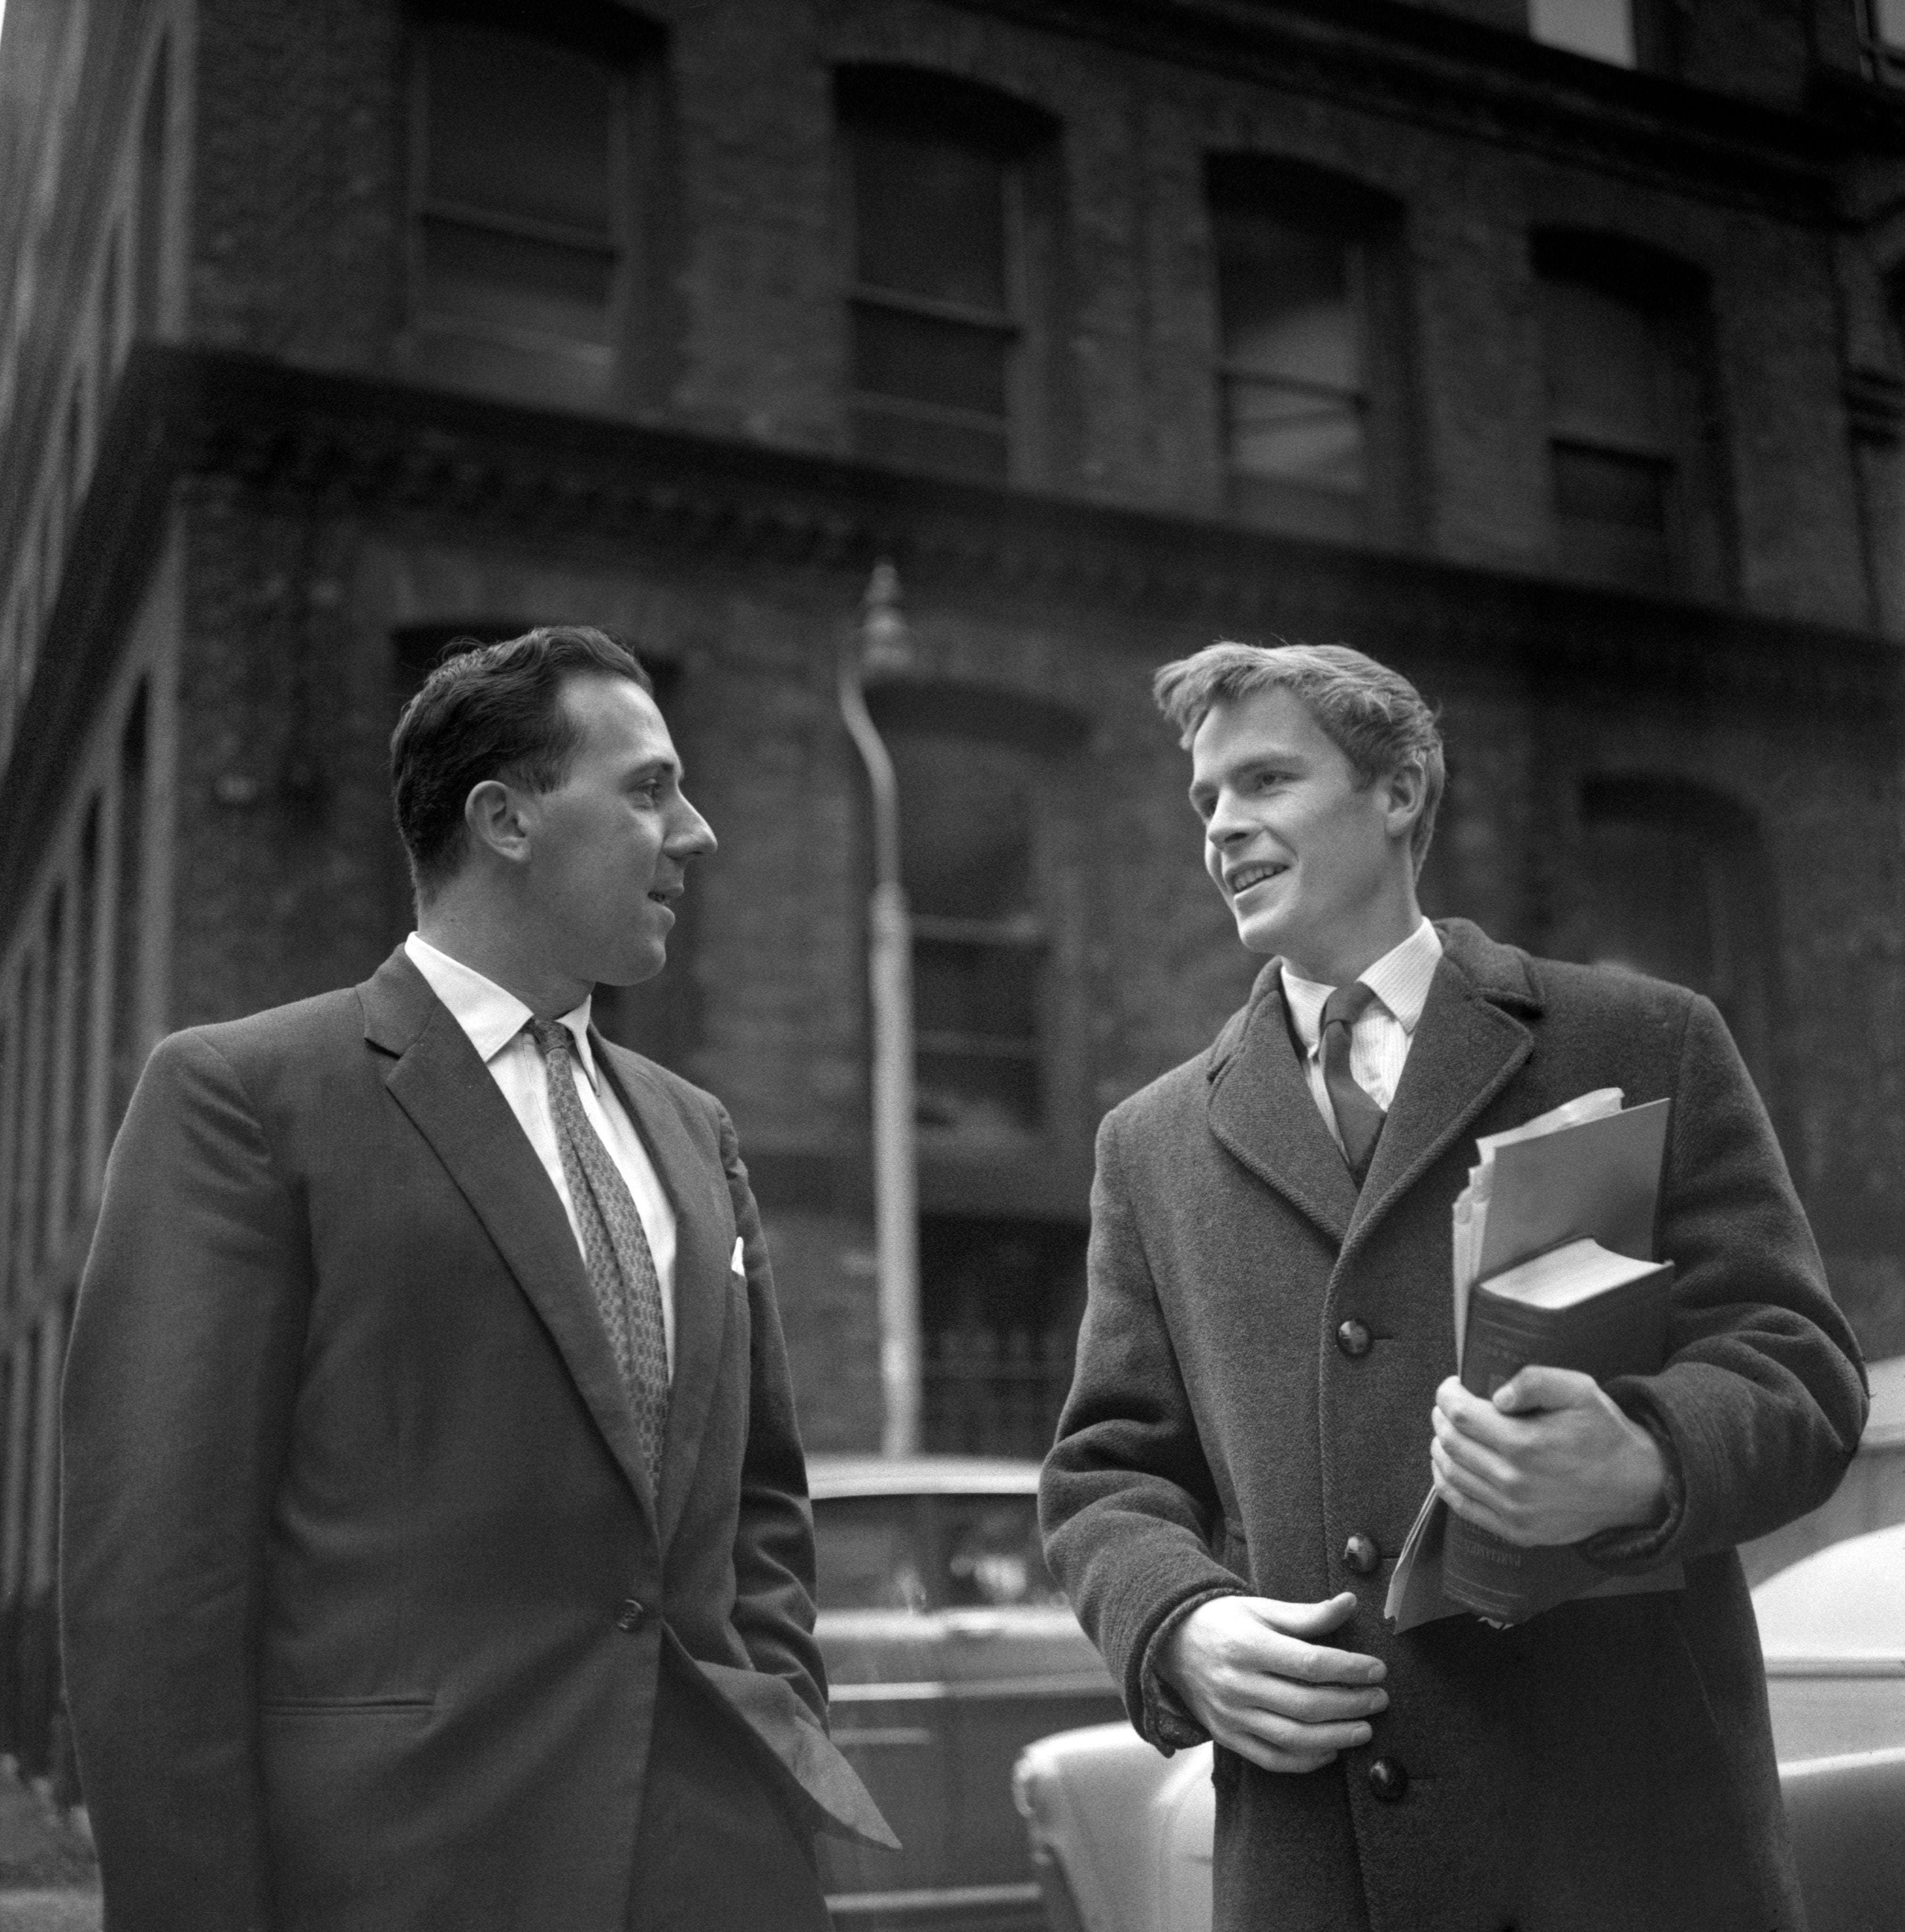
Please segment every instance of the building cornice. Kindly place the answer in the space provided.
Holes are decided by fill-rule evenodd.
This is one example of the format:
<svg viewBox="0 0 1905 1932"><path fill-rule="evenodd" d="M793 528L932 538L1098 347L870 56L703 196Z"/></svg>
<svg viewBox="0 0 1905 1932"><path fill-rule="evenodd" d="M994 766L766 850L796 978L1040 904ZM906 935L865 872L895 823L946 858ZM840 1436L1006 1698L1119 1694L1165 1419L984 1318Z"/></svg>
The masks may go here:
<svg viewBox="0 0 1905 1932"><path fill-rule="evenodd" d="M1174 64L1221 72L1259 85L1536 152L1732 205L1749 205L1808 221L1830 214L1837 165L1873 145L1891 152L1905 143L1905 131L1882 115L1847 120L1822 97L1786 108L1591 60L1404 0L949 0L959 8Z"/></svg>
<svg viewBox="0 0 1905 1932"><path fill-rule="evenodd" d="M38 824L62 790L92 706L106 687L181 483L308 515L374 519L386 528L670 569L701 563L860 575L881 554L898 560L914 601L1130 632L1134 619L1161 637L1191 634L1346 637L1421 672L1439 688L1550 688L1577 681L1636 702L1670 697L1744 706L1796 724L1810 716L1841 720L1849 730L1892 730L1901 698L1900 650L1875 635L1246 530L1226 524L899 474L841 460L486 401L408 385L294 368L259 356L143 344L128 362L8 770L0 777L0 814L17 826ZM18 838L0 859L0 904L15 904L33 841Z"/></svg>

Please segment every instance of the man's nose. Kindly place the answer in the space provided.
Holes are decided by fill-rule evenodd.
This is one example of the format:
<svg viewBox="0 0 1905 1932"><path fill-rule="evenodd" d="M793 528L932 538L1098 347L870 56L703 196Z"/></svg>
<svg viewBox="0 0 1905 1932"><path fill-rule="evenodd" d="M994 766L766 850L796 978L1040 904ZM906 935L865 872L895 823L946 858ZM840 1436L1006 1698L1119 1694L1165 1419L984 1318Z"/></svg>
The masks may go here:
<svg viewBox="0 0 1905 1932"><path fill-rule="evenodd" d="M1220 793L1206 826L1207 840L1214 846L1222 847L1244 836L1253 829L1246 816L1240 811L1236 796L1227 789Z"/></svg>
<svg viewBox="0 0 1905 1932"><path fill-rule="evenodd" d="M670 854L680 861L712 854L718 848L718 840L710 825L683 794L677 799L677 809L666 842Z"/></svg>

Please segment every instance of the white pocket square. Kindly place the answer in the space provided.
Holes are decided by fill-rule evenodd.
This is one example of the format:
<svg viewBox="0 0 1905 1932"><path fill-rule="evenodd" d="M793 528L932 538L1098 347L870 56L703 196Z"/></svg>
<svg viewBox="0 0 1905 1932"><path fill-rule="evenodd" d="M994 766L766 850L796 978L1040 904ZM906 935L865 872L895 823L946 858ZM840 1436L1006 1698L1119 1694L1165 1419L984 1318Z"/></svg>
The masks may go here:
<svg viewBox="0 0 1905 1932"><path fill-rule="evenodd" d="M737 1235L730 1259L730 1273L745 1275L743 1257L743 1240Z"/></svg>

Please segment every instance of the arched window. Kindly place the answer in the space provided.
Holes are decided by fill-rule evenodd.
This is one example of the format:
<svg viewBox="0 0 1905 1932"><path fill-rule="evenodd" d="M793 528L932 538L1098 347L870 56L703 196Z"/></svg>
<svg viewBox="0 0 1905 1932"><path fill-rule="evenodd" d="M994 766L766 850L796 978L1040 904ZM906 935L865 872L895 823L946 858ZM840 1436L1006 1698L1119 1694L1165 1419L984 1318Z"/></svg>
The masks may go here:
<svg viewBox="0 0 1905 1932"><path fill-rule="evenodd" d="M1536 237L1534 251L1543 356L1546 380L1549 458L1557 562L1568 573L1642 590L1682 589L1721 596L1729 588L1724 515L1720 490L1703 280L1686 265L1609 238L1548 232Z"/></svg>
<svg viewBox="0 0 1905 1932"><path fill-rule="evenodd" d="M618 6L548 3L534 9L447 2L420 8L413 49L410 321L421 361L446 380L563 404L603 404L617 394L630 338L650 292L644 248L654 130L642 81L658 40L655 31Z"/></svg>
<svg viewBox="0 0 1905 1932"><path fill-rule="evenodd" d="M1778 914L1767 887L1771 871L1752 814L1724 795L1676 778L1589 778L1581 790L1585 956L1592 962L1630 968L1684 984L1705 994L1720 1009L1762 1094L1772 1105L1776 1092L1774 1045L1780 981Z"/></svg>
<svg viewBox="0 0 1905 1932"><path fill-rule="evenodd" d="M1308 534L1358 538L1381 532L1397 475L1403 400L1400 347L1405 320L1397 295L1399 210L1383 196L1317 170L1255 156L1212 157L1206 170L1216 277L1219 400L1228 507L1239 520Z"/></svg>
<svg viewBox="0 0 1905 1932"><path fill-rule="evenodd" d="M1041 468L1040 378L1046 353L1045 302L1052 234L1053 124L1033 109L972 84L909 69L856 66L839 72L835 93L842 140L850 424L856 452L875 460L991 482L1032 480Z"/></svg>

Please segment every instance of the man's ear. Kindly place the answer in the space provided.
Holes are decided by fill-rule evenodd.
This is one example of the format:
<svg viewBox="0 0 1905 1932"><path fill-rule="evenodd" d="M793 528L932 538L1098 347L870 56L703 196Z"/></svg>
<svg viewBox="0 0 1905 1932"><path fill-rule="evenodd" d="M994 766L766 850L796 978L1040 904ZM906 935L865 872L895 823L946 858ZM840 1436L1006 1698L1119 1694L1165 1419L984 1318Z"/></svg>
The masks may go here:
<svg viewBox="0 0 1905 1932"><path fill-rule="evenodd" d="M508 862L518 865L526 860L529 854L532 814L528 799L500 780L484 780L472 788L465 802L464 816L475 849L487 849Z"/></svg>
<svg viewBox="0 0 1905 1932"><path fill-rule="evenodd" d="M1408 838L1426 802L1426 776L1420 764L1412 762L1396 766L1380 782L1384 795L1385 829L1392 838Z"/></svg>

